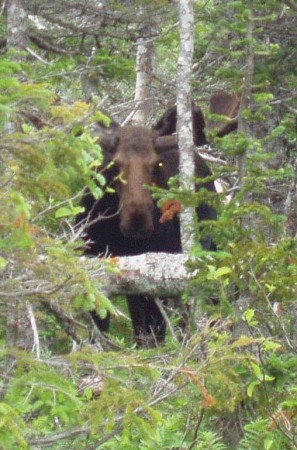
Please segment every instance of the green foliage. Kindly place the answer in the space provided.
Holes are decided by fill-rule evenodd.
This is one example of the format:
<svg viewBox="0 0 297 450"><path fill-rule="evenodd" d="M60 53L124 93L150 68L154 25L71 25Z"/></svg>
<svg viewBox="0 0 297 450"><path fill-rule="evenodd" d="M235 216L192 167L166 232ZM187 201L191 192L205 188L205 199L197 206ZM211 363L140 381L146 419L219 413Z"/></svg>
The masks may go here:
<svg viewBox="0 0 297 450"><path fill-rule="evenodd" d="M1 115L0 130L1 159L2 163L0 178L1 186L0 205L2 210L0 243L1 259L1 268L5 279L5 269L11 270L8 264L13 264L17 273L29 269L32 273L33 283L49 284L51 286L68 285L70 289L65 300L65 294L62 289L56 296L56 300L63 300L69 309L72 302L75 308L79 296L84 299L83 308L86 312L92 306L104 315L107 308L112 310L110 301L100 294L100 282L98 278L94 283L89 274L77 261L75 250L79 245L78 239L67 242L67 234L65 230L63 241L56 236L64 220L72 220L75 215L82 210L78 203L80 197L79 192L87 185L96 198L102 195L105 179L100 173L102 158L98 137L90 134L89 129L94 122L99 120L108 124L108 119L91 105L79 101L64 105L46 85L27 80L25 84L19 81L18 75L21 65L2 58L1 68L3 76L0 104L5 113ZM23 290L21 279L12 277L10 282L5 281L6 290L11 288ZM97 173L94 180L94 169Z"/></svg>
<svg viewBox="0 0 297 450"><path fill-rule="evenodd" d="M132 449L257 450L286 450L295 446L297 428L296 355L296 238L287 230L287 218L272 211L266 198L267 188L272 181L289 186L295 175L290 162L296 153L296 121L293 103L282 101L296 84L296 64L295 35L286 34L287 46L273 29L288 12L277 0L254 1L254 35L251 41L246 39L249 13L247 1L196 1L195 71L193 82L194 96L204 101L220 85L240 93L248 46L252 44L255 55L253 97L254 109L240 112L252 127L263 127L262 137L252 139L244 134L232 134L219 140L210 136L229 166L216 167L210 180L222 177L233 182L237 174L236 159L247 156L247 173L239 190L234 190L231 199L202 190L198 193L184 192L174 178L169 191L152 189L160 205L168 199L178 199L183 205L196 207L204 202L214 205L220 213L218 221L205 223L196 230L196 244L187 267L194 275L185 297L192 301L189 337L179 342L168 337L165 347L141 351L127 345L127 321L115 320L110 335L118 335L118 352L97 352L88 343L90 333L84 315L93 308L103 317L115 306L102 292L102 275L108 270L102 261L82 262L76 250L81 244L71 229L71 220L81 209L78 201L83 187L87 186L98 199L104 190L104 174L100 172L102 160L99 137L92 132L97 121L108 127L109 121L93 104L82 102L84 77L97 87L99 103L106 95L113 104L130 98L133 88L136 29L148 10L159 14L163 34L156 40L157 90L163 98L157 101L174 103L174 80L179 43L175 14L169 1L169 15L163 15L165 2L137 2L137 15L133 10L133 25L129 28L124 18L132 14L123 2L110 2L109 9L117 26L100 29L100 43L97 36L59 36L67 51L58 55L42 50L49 65L25 57L21 62L13 62L14 52L0 58L0 140L1 150L0 189L1 357L0 448L25 448L75 449L79 448ZM33 305L41 348L40 356L15 349L5 320L16 298L22 315L28 302ZM279 139L286 142L286 164L271 169ZM211 253L202 250L198 240L206 235L215 238L218 250ZM265 126L275 107L281 104L280 119L267 135ZM199 324L202 311L207 313L207 326ZM5 35L4 19L1 15L0 34ZM92 383L97 377L99 386L97 392ZM123 298L117 304L122 309Z"/></svg>
<svg viewBox="0 0 297 450"><path fill-rule="evenodd" d="M30 209L34 215L38 213L49 205L54 209L55 204L70 197L87 183L96 197L103 191L93 182L91 177L94 167L100 167L102 160L100 148L97 142L99 136L93 137L89 135L88 128L98 113L92 111L91 106L83 102L76 102L70 105L62 104L56 105L56 97L46 85L27 82L22 84L14 74L21 67L3 59L2 67L6 76L0 100L1 106L6 112L0 124L2 132L1 143L3 149L2 158L6 171L6 176L13 175L9 187L21 192L30 202ZM98 175L97 183L104 185L104 179ZM2 173L2 180L5 180Z"/></svg>
<svg viewBox="0 0 297 450"><path fill-rule="evenodd" d="M82 400L77 397L76 389L71 380L66 378L61 374L50 368L42 362L34 361L27 361L31 366L27 366L24 359L20 361L15 373L15 377L8 390L6 396L6 401L10 404L14 406L14 410L19 414L31 418L26 424L42 433L54 427L54 421L56 420L63 425L68 425L76 423L76 415L82 406ZM49 428L48 420L52 423Z"/></svg>
<svg viewBox="0 0 297 450"><path fill-rule="evenodd" d="M254 422L245 426L245 437L240 443L239 450L248 450L252 449L259 450L265 449L266 450L273 450L271 449L279 450L292 448L290 444L287 443L285 438L281 431L270 426L267 420L263 419L259 419Z"/></svg>
<svg viewBox="0 0 297 450"><path fill-rule="evenodd" d="M24 433L26 428L26 424L20 417L17 413L16 410L7 404L2 402L0 405L0 428L1 444L1 448L4 444L6 449L12 449L17 447L21 449L25 449L28 448L26 441L24 438Z"/></svg>
<svg viewBox="0 0 297 450"><path fill-rule="evenodd" d="M30 207L33 218L47 208L54 209L61 202L65 202L80 189L87 184L96 197L103 193L99 186L104 184L104 179L98 173L96 185L92 177L94 167L100 167L102 160L100 148L97 142L98 137L91 137L87 130L87 122L79 137L77 134L82 128L84 117L89 116L92 120L92 112L87 104L78 101L72 105L52 105L53 95L46 89L38 89L34 83L28 85L25 91L14 85L14 94L11 99L10 89L3 90L2 101L7 107L9 112L2 127L15 128L15 132L1 135L1 144L4 150L2 158L7 170L6 176L13 175L9 187L22 192L30 201ZM24 109L19 110L17 116L13 110L16 97L25 104ZM36 128L23 122L29 120L43 124L42 128ZM29 95L30 99L29 105L25 100ZM43 119L42 113L46 114ZM73 210L73 214L77 211Z"/></svg>

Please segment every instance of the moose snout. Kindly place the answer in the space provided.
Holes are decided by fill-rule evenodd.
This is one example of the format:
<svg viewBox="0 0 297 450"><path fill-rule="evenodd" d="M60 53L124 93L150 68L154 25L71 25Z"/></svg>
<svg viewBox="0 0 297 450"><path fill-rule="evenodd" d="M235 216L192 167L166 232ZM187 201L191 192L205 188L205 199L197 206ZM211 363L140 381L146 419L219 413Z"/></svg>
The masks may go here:
<svg viewBox="0 0 297 450"><path fill-rule="evenodd" d="M147 238L151 235L154 230L153 219L153 205L149 204L141 204L129 203L123 206L122 211L120 225L120 229L123 235L126 237L137 239Z"/></svg>

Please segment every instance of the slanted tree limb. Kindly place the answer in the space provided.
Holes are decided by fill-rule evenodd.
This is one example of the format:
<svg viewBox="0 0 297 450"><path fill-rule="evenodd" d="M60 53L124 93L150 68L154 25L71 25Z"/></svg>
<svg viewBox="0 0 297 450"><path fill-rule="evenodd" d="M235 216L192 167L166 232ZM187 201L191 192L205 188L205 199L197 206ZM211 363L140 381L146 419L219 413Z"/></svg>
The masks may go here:
<svg viewBox="0 0 297 450"><path fill-rule="evenodd" d="M109 297L116 295L148 295L156 297L179 298L186 288L188 283L197 272L189 272L186 265L191 259L185 254L147 253L135 256L111 258L88 258L84 257L78 258L78 263L81 268L85 268L91 278L99 281L101 293ZM87 326L76 320L69 310L70 299L78 293L85 291L80 279L66 277L58 284L39 277L34 278L34 273L26 270L16 279L3 279L0 283L0 300L11 306L12 299L22 299L22 303L26 306L30 302L40 304L54 315L56 319L67 335L79 346L85 341L80 331ZM32 334L32 326L28 325L27 330ZM27 339L31 344L34 339ZM101 342L102 346L106 347L105 342Z"/></svg>
<svg viewBox="0 0 297 450"><path fill-rule="evenodd" d="M109 296L120 295L136 295L140 294L160 297L164 296L171 297L179 297L184 291L189 281L193 275L197 273L189 272L186 265L190 260L189 256L185 254L161 253L149 253L133 256L110 258L91 258L81 257L79 264L89 272L91 278L96 279L100 282L105 295ZM49 298L58 291L64 291L67 293L71 287L72 291L79 282L74 279L66 278L64 282L58 285L46 280L42 280L39 278L33 279L30 273L27 277L25 273L16 290L8 282L4 282L0 288L0 298L11 298L15 297L30 298L42 298L41 303L45 297Z"/></svg>

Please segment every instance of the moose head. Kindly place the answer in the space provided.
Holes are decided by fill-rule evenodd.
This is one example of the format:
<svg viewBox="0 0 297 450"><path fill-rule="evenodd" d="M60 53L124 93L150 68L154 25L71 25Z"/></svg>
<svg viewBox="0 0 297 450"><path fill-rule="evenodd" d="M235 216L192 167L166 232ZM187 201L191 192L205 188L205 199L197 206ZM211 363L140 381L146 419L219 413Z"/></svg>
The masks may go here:
<svg viewBox="0 0 297 450"><path fill-rule="evenodd" d="M144 239L150 237L154 230L154 211L155 205L148 187L155 185L163 188L167 187L168 179L178 173L179 157L179 150L177 144L177 138L174 134L176 130L177 116L176 107L171 107L151 129L138 126L117 126L113 124L114 131L111 135L103 136L101 140L106 166L112 162L112 168L110 173L116 193L119 199L119 227L124 237L136 239ZM237 97L222 92L212 97L210 103L210 113L215 114L225 115L229 118L236 115L239 102ZM193 104L192 112L194 145L198 146L206 144L205 123L201 109ZM235 120L221 123L209 122L209 130L217 126L217 135L222 136L232 131L232 127L236 127ZM198 153L195 158L195 176L204 177L210 175L210 171ZM215 190L209 184L210 190Z"/></svg>

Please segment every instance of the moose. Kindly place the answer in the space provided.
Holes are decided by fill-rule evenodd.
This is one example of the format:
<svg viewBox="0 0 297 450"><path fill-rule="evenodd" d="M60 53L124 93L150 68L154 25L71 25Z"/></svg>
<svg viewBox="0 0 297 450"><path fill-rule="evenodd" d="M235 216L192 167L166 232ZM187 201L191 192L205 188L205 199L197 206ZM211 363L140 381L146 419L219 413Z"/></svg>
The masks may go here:
<svg viewBox="0 0 297 450"><path fill-rule="evenodd" d="M85 211L77 216L76 222L77 226L84 225L86 245L84 251L84 255L95 256L109 254L113 256L130 256L150 252L181 253L180 225L178 215L167 221L161 221L162 213L153 198L149 187L154 185L166 189L170 177L178 174L179 160L179 152L176 135L177 114L176 107L171 107L151 129L138 126L119 126L115 123L112 124L112 133L101 137L100 143L103 150L104 159L103 166L107 185L113 186L113 192L108 189L100 199L96 200L89 191L85 192L81 203ZM162 314L153 297L141 295L129 295L127 299L129 312L132 320L134 339L138 346L157 346L165 340L166 325ZM210 103L210 112L214 114L222 114L233 119L217 125L216 135L223 136L236 128L236 118L238 99L233 95L222 92L212 96ZM193 104L192 111L194 145L199 146L206 144L205 121L201 109ZM211 176L211 170L199 154L195 152L194 158L195 166L195 176L200 179ZM197 220L216 220L216 210L210 205L203 203L196 206ZM109 313L105 318L100 318L96 312L92 310L91 315L99 330L104 333L108 331L110 319ZM214 181L208 181L197 184L196 189L203 187L215 193ZM214 244L210 238L204 238L201 243L204 249L214 250ZM210 130L216 123L208 122Z"/></svg>

